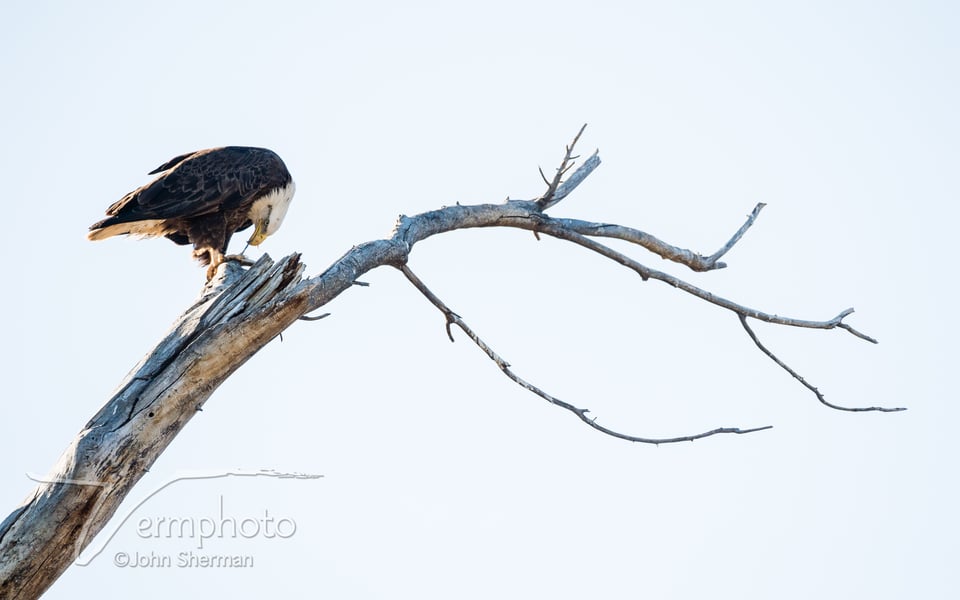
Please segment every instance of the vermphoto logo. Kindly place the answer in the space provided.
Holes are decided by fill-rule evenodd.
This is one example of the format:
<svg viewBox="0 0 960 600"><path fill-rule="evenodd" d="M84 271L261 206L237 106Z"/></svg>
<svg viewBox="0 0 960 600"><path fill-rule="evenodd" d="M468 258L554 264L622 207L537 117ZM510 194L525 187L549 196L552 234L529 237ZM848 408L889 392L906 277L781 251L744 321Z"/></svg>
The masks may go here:
<svg viewBox="0 0 960 600"><path fill-rule="evenodd" d="M262 516L257 515L243 517L225 513L223 495L219 495L218 514L214 516L194 517L143 517L136 522L136 534L143 539L185 539L196 540L196 549L203 549L204 540L217 539L251 539L259 537L268 539L279 538L288 538L296 534L296 523L292 518L271 516L268 509L264 509Z"/></svg>
<svg viewBox="0 0 960 600"><path fill-rule="evenodd" d="M200 507L195 514L161 515L149 515L139 509L165 489L181 481L218 479L227 477L285 479L302 481L320 479L322 475L270 470L233 470L181 473L162 483L122 516L115 515L111 529L102 531L103 542L96 547L91 546L81 553L88 532L81 532L76 544L74 565L82 567L88 566L106 550L121 529L131 527L141 540L184 540L188 545L181 552L165 553L150 549L132 551L122 550L113 552L113 565L124 568L249 568L255 566L254 556L242 553L205 553L205 544L211 540L237 541L259 539L289 539L297 533L297 524L293 516L273 513L267 508L251 512L241 512L230 509L228 500L221 494L208 505ZM103 482L58 479L53 481L28 475L34 481L106 487Z"/></svg>

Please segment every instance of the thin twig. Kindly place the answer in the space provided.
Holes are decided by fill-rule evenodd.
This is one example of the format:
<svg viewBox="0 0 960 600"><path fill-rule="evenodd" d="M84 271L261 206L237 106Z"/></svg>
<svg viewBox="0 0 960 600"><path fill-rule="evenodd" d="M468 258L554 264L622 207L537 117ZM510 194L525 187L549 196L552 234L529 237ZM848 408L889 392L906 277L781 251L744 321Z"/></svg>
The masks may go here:
<svg viewBox="0 0 960 600"><path fill-rule="evenodd" d="M446 319L446 331L450 340L454 341L451 330L451 325L456 325L496 364L507 377L522 387L552 404L568 410L589 426L605 434L628 441L655 445L696 440L718 434L744 434L773 428L768 426L747 429L733 428L718 428L698 434L668 438L651 438L635 436L621 433L598 424L595 419L587 416L589 409L580 408L557 398L523 379L514 373L507 362L502 358L489 346L454 312L441 300L404 264L398 267L411 283L436 307L443 313Z"/></svg>
<svg viewBox="0 0 960 600"><path fill-rule="evenodd" d="M560 201L561 197L557 198L557 192L563 177L573 165L573 160L578 157L573 156L573 151L587 125L585 123L578 132L570 144L565 147L565 155L552 180L548 182L548 188L541 197L536 201L541 210L545 210ZM546 183L547 179L543 173L541 168L539 173Z"/></svg>
<svg viewBox="0 0 960 600"><path fill-rule="evenodd" d="M314 316L304 315L298 318L298 320L307 321L309 322L316 321L323 319L331 315L329 312ZM355 286L364 287L369 287L369 283L358 280L356 280L350 283Z"/></svg>
<svg viewBox="0 0 960 600"><path fill-rule="evenodd" d="M548 189L551 184L551 182L546 176L543 171L542 167L538 167L538 170L540 175L542 179L548 186Z"/></svg>
<svg viewBox="0 0 960 600"><path fill-rule="evenodd" d="M304 315L299 317L299 320L308 321L317 321L328 317L332 313L324 313L319 315L313 316Z"/></svg>
<svg viewBox="0 0 960 600"><path fill-rule="evenodd" d="M776 356L760 342L758 337L749 325L745 315L739 314L739 320L749 336L760 350L809 390L814 393L818 400L824 405L837 410L853 412L868 412L872 411L887 412L897 412L907 410L903 407L890 408L882 407L846 407L834 404L827 401L822 393L814 386L808 382L798 373ZM864 336L858 336L872 341L876 341Z"/></svg>
<svg viewBox="0 0 960 600"><path fill-rule="evenodd" d="M707 257L706 261L710 264L716 265L719 259L727 253L741 238L752 225L761 211L767 205L761 202L756 205L746 221L727 243L711 256ZM719 263L720 266L715 268L721 268L726 265Z"/></svg>
<svg viewBox="0 0 960 600"><path fill-rule="evenodd" d="M878 341L874 338L863 333L855 329L851 326L847 324L843 323L838 323L837 327L841 328L846 330L855 336L865 340L874 344L878 344Z"/></svg>

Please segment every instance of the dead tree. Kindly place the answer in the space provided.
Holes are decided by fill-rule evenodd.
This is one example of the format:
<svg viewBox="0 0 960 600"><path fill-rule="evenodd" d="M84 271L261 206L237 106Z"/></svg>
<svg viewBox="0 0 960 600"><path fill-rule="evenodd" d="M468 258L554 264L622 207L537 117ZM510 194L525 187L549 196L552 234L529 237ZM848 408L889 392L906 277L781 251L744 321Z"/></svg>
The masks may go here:
<svg viewBox="0 0 960 600"><path fill-rule="evenodd" d="M0 525L0 598L35 598L45 591L109 521L127 494L225 379L295 321L321 318L308 316L354 285L362 275L377 267L394 266L442 313L451 342L455 326L477 345L511 380L550 403L567 410L593 429L628 441L655 444L689 441L719 434L743 434L770 428L722 428L675 438L642 437L613 430L589 415L587 409L560 399L523 379L412 271L408 263L414 244L432 236L464 228L514 227L572 242L618 263L647 280L656 280L732 312L758 348L832 409L855 411L894 411L903 409L876 407L851 408L829 403L816 388L767 349L748 324L751 319L786 326L821 329L842 329L866 341L877 342L843 321L854 309L845 309L829 320L817 321L777 316L722 298L676 277L651 268L599 241L606 237L624 240L698 272L726 267L720 260L754 223L764 205L758 203L739 230L716 252L707 257L669 244L643 231L622 225L552 218L545 211L567 197L601 162L596 151L574 171L574 147L584 129L580 129L552 177L542 175L548 189L535 200L508 200L499 204L449 206L411 217L400 216L390 237L354 246L320 275L305 279L298 253L274 262L266 255L246 271L233 262L221 266L218 276L208 283L200 299L177 320L169 334L131 371L116 393L82 429L41 484Z"/></svg>

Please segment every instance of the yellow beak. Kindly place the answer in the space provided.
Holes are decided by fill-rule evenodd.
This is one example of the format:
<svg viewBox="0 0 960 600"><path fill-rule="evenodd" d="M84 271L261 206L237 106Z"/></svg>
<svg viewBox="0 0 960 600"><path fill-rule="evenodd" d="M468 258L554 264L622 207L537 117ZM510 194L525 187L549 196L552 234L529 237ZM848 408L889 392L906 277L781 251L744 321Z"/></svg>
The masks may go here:
<svg viewBox="0 0 960 600"><path fill-rule="evenodd" d="M257 221L255 224L255 229L248 241L248 244L255 246L260 245L268 236L266 232L267 225L267 221Z"/></svg>

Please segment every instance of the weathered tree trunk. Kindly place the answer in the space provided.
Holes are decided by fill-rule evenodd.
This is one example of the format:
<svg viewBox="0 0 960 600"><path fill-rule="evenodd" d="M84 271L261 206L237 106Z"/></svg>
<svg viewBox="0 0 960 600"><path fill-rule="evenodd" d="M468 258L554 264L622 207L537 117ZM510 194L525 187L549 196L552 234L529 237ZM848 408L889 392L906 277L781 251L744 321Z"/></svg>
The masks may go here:
<svg viewBox="0 0 960 600"><path fill-rule="evenodd" d="M117 392L84 427L37 489L0 524L0 598L34 598L42 594L85 548L115 512L127 494L214 391L235 370L301 316L349 288L357 277L373 267L393 262L401 256L402 247L383 240L355 248L328 271L323 278L300 281L303 268L298 255L287 256L275 264L267 255L245 272L233 262L221 266L221 277L208 285L199 301L179 318L166 338L132 370Z"/></svg>
<svg viewBox="0 0 960 600"><path fill-rule="evenodd" d="M296 290L302 268L295 254L274 265L267 257L245 274L232 271L235 281L221 290L210 290L180 318L166 338L129 375L116 394L82 430L41 485L0 526L0 598L31 598L39 596L69 565L104 526L130 490L219 385L245 361L302 314L306 298Z"/></svg>

